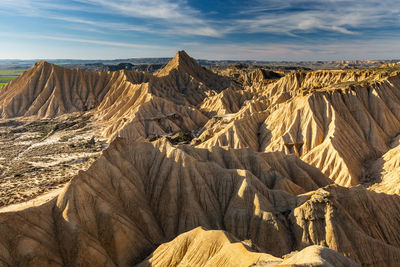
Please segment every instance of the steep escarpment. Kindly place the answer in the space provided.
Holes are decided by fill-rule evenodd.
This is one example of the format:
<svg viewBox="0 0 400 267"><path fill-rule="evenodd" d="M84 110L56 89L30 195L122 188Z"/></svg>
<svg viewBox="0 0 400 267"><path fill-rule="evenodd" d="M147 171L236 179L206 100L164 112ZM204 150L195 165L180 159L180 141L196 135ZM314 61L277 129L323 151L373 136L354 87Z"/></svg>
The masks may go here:
<svg viewBox="0 0 400 267"><path fill-rule="evenodd" d="M201 147L208 147L219 146L237 148L251 148L255 151L259 151L260 147L260 142L259 138L260 136L259 129L261 125L269 115L269 113L266 109L267 106L262 102L254 101L247 101L238 113L218 115L209 120L192 144Z"/></svg>
<svg viewBox="0 0 400 267"><path fill-rule="evenodd" d="M400 132L400 113L398 107L400 103L400 80L397 75L365 86L359 86L341 90L318 92L306 96L298 97L292 101L278 106L265 121L264 134L265 138L262 145L262 151L284 150L288 153L294 153L307 162L319 168L338 183L344 185L354 185L359 183L359 179L362 174L362 166L365 161L380 156L388 150L391 139Z"/></svg>
<svg viewBox="0 0 400 267"><path fill-rule="evenodd" d="M371 189L378 192L383 192L393 194L400 194L400 185L399 181L400 177L400 148L399 144L400 136L396 136L390 144L390 149L384 154L380 157L366 162L363 167L364 173L363 178L364 178L363 182L368 186L369 184Z"/></svg>
<svg viewBox="0 0 400 267"><path fill-rule="evenodd" d="M294 234L299 245L302 246L309 244L321 244L347 255L363 265L382 266L395 266L399 260L399 241L397 237L399 218L390 213L398 205L399 197L395 195L380 194L366 190L360 187L348 189L336 186L331 186L316 191L307 201L295 208L290 215L291 221L295 222Z"/></svg>
<svg viewBox="0 0 400 267"><path fill-rule="evenodd" d="M232 85L232 82L228 79L218 75L204 68L192 58L184 51L178 51L175 57L162 69L155 75L158 77L164 77L168 76L173 77L178 77L184 75L184 76L188 75L194 80L201 82L205 86L219 91L228 87Z"/></svg>
<svg viewBox="0 0 400 267"><path fill-rule="evenodd" d="M294 72L285 76L274 83L266 86L262 84L257 84L256 88L262 91L262 94L268 97L270 105L273 105L281 103L293 97L321 90L324 91L343 87L347 85L361 83L365 83L379 80L387 76L388 73L368 70L329 70L331 71L319 70L321 71L307 72Z"/></svg>
<svg viewBox="0 0 400 267"><path fill-rule="evenodd" d="M201 104L199 108L201 111L209 116L214 116L218 115L222 116L228 114L237 113L243 105L245 105L246 101L252 98L252 95L248 91L242 90L235 90L231 88L227 88L218 94L209 97L204 100Z"/></svg>

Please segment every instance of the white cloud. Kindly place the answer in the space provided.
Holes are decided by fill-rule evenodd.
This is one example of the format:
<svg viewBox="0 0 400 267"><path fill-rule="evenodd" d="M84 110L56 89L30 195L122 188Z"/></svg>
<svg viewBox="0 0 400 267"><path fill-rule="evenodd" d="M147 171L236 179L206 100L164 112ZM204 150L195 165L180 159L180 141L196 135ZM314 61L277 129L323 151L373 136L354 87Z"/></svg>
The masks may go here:
<svg viewBox="0 0 400 267"><path fill-rule="evenodd" d="M200 14L197 10L191 8L186 1L178 0L179 1L161 0L149 0L145 1L141 0L116 0L112 1L104 0L75 0L75 1L87 4L91 4L97 7L104 7L110 12L118 13L125 16L132 17L152 18L179 21L194 23L192 22L200 23L203 21L195 17Z"/></svg>
<svg viewBox="0 0 400 267"><path fill-rule="evenodd" d="M263 0L243 1L243 5L235 11L230 10L229 19L213 19L217 14L213 12L212 17L190 6L190 0L67 0L0 0L1 12L8 12L12 11L24 16L39 17L66 22L64 27L76 28L82 31L110 34L108 33L131 31L151 34L155 36L172 36L176 43L188 36L205 36L219 38L218 42L229 42L231 34L244 34L242 39L236 44L217 45L208 43L192 44L186 47L191 52L197 57L245 59L250 58L254 59L277 60L284 59L291 60L355 58L379 58L398 57L400 42L395 40L396 36L391 36L392 40L378 40L381 28L400 27L400 10L397 0L309 0ZM27 38L39 38L78 43L87 43L119 48L148 50L149 55L158 51L171 51L181 49L185 47L155 46L138 45L125 42L114 42L110 40L98 40L67 36L54 36L38 30L43 35ZM269 34L286 35L299 38L290 38L298 44L274 44L257 45L246 43L246 33L265 35ZM323 33L320 37L314 34L321 31L333 32L339 35L348 35L340 42L322 45ZM304 38L303 33L312 33L311 38L315 43L311 45L299 44ZM362 33L369 28L378 33L367 38ZM351 37L352 41L345 41Z"/></svg>
<svg viewBox="0 0 400 267"><path fill-rule="evenodd" d="M383 41L376 40L353 42L338 42L327 44L301 45L297 44L253 44L249 43L239 44L213 44L205 45L202 43L184 43L178 46L170 45L151 45L88 39L81 36L66 36L32 35L13 33L0 33L0 37L5 37L9 40L13 38L32 40L37 40L62 41L66 45L61 45L57 43L48 43L44 49L42 41L38 47L36 43L28 41L24 42L19 41L18 44L20 51L16 51L11 57L7 49L7 43L0 44L1 49L0 58L76 58L97 59L101 58L105 59L135 57L172 57L176 51L184 49L192 56L196 58L209 59L257 60L274 61L298 61L331 60L382 59L400 59L400 39L387 40ZM86 44L102 46L93 50L93 46L84 46L77 49L75 44ZM22 51L30 51L28 54ZM102 51L100 55L98 51Z"/></svg>
<svg viewBox="0 0 400 267"><path fill-rule="evenodd" d="M348 35L360 34L364 28L377 28L392 26L398 26L400 22L400 10L397 0L314 0L310 1L300 0L263 0L243 1L243 5L240 10L231 14L232 19L210 19L200 11L190 6L190 1L186 0L87 0L54 1L46 0L1 0L2 10L11 9L27 16L35 16L68 21L77 24L86 24L95 27L109 29L115 31L134 31L165 35L186 35L218 37L222 38L231 33L270 33L290 35L294 36L303 33L312 33L320 30ZM92 21L87 17L68 17L62 12L78 10L89 13L105 14L104 18ZM137 18L143 20L140 25L130 22L119 23L107 20L109 15L118 15L128 18Z"/></svg>
<svg viewBox="0 0 400 267"><path fill-rule="evenodd" d="M201 12L195 9L191 8L186 0L177 0L173 1L169 0L149 0L145 1L141 0L118 0L114 1L100 0L74 0L79 2L92 4L94 7L101 8L102 12L105 10L114 14L119 14L128 17L147 19L147 20L151 19L152 28L152 32L160 34L187 35L209 36L216 37L220 37L221 33L215 28L214 28L210 22L203 18ZM145 31L150 32L148 27Z"/></svg>
<svg viewBox="0 0 400 267"><path fill-rule="evenodd" d="M167 46L140 44L120 42L109 41L103 40L98 40L86 39L79 36L54 36L50 35L30 34L5 33L0 33L0 36L7 37L12 37L32 39L50 40L65 41L67 42L82 43L100 45L104 46L113 47L122 47L140 49L163 49L167 47Z"/></svg>
<svg viewBox="0 0 400 267"><path fill-rule="evenodd" d="M134 31L158 34L164 35L168 34L181 35L193 35L219 37L220 33L206 20L202 18L201 12L190 7L186 1L182 0L175 1L167 0L117 0L113 1L99 0L77 0L71 1L68 5L58 2L53 2L49 0L4 0L1 4L3 10L13 10L25 16L41 17L49 19L62 20L77 24L86 24L95 27L106 28L115 31ZM105 18L94 21L85 17L73 17L64 15L63 11L77 10L90 13L106 14ZM134 23L119 23L107 21L107 15L118 15L126 17L137 18L144 20L139 26Z"/></svg>
<svg viewBox="0 0 400 267"><path fill-rule="evenodd" d="M242 31L247 31L253 33L281 33L292 34L298 31L303 32L313 32L317 30L322 30L347 34L354 34L367 28L378 28L388 26L398 26L400 21L400 11L397 0L365 0L361 1L355 0L315 0L311 1L297 0L278 1L276 0L255 0L251 7L242 9L238 15L248 18L237 19L233 22L236 26L230 29L231 32Z"/></svg>

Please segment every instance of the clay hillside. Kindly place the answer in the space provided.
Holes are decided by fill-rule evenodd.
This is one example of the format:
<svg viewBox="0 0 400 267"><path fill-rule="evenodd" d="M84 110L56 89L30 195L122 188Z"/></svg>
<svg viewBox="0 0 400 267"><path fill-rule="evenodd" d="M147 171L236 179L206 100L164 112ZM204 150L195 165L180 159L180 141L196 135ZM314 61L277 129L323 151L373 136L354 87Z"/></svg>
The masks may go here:
<svg viewBox="0 0 400 267"><path fill-rule="evenodd" d="M41 61L0 89L0 244L0 266L399 266L400 259L400 64L387 64L377 68L304 71L279 71L271 69L237 66L210 69L201 66L183 51L179 51L167 65L155 74L125 70L110 72L88 72L78 69L67 69Z"/></svg>

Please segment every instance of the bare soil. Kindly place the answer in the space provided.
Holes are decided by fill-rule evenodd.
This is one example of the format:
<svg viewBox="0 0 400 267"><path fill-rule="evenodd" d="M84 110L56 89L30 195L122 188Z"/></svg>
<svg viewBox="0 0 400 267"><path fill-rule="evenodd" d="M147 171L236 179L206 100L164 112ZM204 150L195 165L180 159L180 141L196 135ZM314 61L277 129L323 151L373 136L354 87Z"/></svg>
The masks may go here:
<svg viewBox="0 0 400 267"><path fill-rule="evenodd" d="M95 160L106 146L106 142L98 137L100 129L91 119L90 115L80 114L75 114L71 116L54 119L44 119L40 120L26 119L0 120L0 206L8 205L27 201L40 195L62 187L75 175L81 170L86 170Z"/></svg>

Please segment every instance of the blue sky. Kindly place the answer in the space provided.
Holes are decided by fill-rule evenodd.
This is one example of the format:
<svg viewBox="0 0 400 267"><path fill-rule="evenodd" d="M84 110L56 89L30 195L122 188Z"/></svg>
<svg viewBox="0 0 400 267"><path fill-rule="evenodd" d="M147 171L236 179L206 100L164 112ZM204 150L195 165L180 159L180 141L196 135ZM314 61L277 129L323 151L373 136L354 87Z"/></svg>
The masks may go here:
<svg viewBox="0 0 400 267"><path fill-rule="evenodd" d="M307 60L378 59L400 59L400 5L398 0L361 0L357 1L325 0L302 1L298 0L257 0L249 1L229 0L225 1L199 0L116 0L112 1L102 0L0 0L0 59L48 59L62 58L85 59L106 59L140 57L172 57L178 50L185 49L194 58L218 59L286 60L290 61Z"/></svg>

